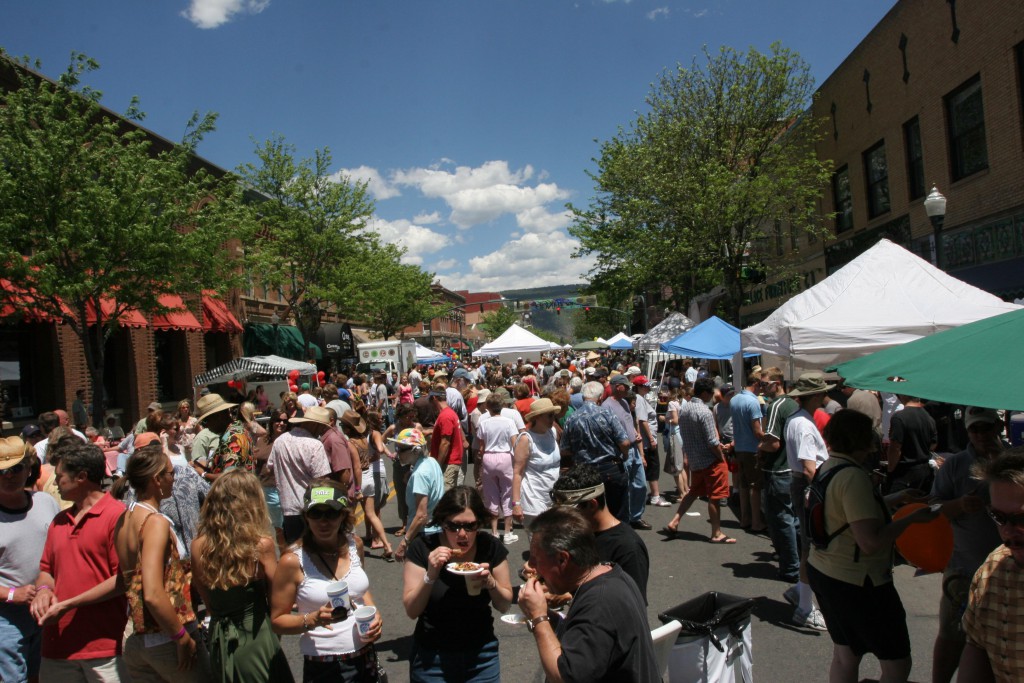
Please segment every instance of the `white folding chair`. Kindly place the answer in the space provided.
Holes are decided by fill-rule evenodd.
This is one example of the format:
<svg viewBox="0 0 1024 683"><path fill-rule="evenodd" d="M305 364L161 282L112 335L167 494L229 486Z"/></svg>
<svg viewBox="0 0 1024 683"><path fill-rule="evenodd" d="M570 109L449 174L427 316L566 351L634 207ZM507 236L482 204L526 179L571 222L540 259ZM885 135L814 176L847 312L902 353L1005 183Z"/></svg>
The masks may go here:
<svg viewBox="0 0 1024 683"><path fill-rule="evenodd" d="M682 628L682 624L679 621L675 620L651 631L651 636L653 641L656 659L658 666L659 675L664 681L666 674L669 661L669 656L676 640L677 635Z"/></svg>

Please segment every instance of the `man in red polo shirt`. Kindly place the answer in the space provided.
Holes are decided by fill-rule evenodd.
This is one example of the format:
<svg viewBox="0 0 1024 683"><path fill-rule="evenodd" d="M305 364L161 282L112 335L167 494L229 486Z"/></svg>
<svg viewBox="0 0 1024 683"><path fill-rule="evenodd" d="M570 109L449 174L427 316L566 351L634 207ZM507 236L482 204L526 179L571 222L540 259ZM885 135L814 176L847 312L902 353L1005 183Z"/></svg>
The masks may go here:
<svg viewBox="0 0 1024 683"><path fill-rule="evenodd" d="M463 484L467 468L463 456L463 434L458 414L447 403L447 386L442 382L436 382L430 390L431 401L439 412L433 428L431 439L430 456L437 460L443 471L446 491Z"/></svg>
<svg viewBox="0 0 1024 683"><path fill-rule="evenodd" d="M35 582L37 593L31 607L32 614L43 626L41 680L71 682L128 680L121 664L122 641L127 615L123 589L117 586L118 559L113 540L115 527L125 508L121 503L102 491L101 485L105 474L105 460L102 451L93 444L76 443L61 450L55 478L61 497L72 502L72 507L57 514L49 528L40 563L40 573Z"/></svg>

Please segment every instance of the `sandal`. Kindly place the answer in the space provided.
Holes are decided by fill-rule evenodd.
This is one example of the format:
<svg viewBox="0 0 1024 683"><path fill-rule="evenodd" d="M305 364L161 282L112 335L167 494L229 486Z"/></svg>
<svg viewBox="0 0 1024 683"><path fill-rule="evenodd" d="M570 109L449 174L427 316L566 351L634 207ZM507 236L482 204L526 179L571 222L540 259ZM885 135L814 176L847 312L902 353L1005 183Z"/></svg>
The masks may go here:
<svg viewBox="0 0 1024 683"><path fill-rule="evenodd" d="M737 539L722 535L724 536L717 538L710 538L707 542L714 544L737 544Z"/></svg>
<svg viewBox="0 0 1024 683"><path fill-rule="evenodd" d="M394 563L395 561L394 551L389 551L382 554L381 558L386 562L390 563Z"/></svg>
<svg viewBox="0 0 1024 683"><path fill-rule="evenodd" d="M393 532L392 532L395 537L404 537L405 535L405 527L403 526L397 530Z"/></svg>

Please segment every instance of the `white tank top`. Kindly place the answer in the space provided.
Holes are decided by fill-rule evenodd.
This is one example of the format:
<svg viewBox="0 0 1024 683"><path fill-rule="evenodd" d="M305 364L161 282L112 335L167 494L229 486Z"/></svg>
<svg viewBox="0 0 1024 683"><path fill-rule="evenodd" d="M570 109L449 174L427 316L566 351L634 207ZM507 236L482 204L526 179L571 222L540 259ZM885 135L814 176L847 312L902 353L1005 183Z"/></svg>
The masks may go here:
<svg viewBox="0 0 1024 683"><path fill-rule="evenodd" d="M331 625L332 631L322 626L301 634L300 640L300 652L305 656L334 655L345 654L361 650L365 645L359 637L356 621L351 611L346 620ZM335 581L321 571L306 550L302 549L299 554L304 577L297 590L296 602L301 615L316 611L329 601L326 590L327 585ZM337 578L348 583L350 599L354 609L363 605L363 596L369 589L369 579L361 565L354 536L350 534L348 543L350 567L345 575Z"/></svg>

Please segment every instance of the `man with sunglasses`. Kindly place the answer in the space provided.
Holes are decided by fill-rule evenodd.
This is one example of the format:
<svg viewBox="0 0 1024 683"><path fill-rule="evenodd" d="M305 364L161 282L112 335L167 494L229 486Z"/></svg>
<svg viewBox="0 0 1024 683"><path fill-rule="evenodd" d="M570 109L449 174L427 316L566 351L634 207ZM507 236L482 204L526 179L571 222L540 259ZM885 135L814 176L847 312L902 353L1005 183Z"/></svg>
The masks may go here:
<svg viewBox="0 0 1024 683"><path fill-rule="evenodd" d="M48 527L59 510L53 498L43 491L28 492L25 487L34 485L39 475L38 467L33 471L33 457L29 455L25 442L19 437L0 438L0 681L19 681L37 677L40 660L41 630L30 612L30 605L36 593L35 581Z"/></svg>
<svg viewBox="0 0 1024 683"><path fill-rule="evenodd" d="M971 407L965 410L964 422L969 438L967 449L948 458L936 474L931 493L933 500L943 503L943 513L952 520L954 539L953 555L943 574L942 591L939 609L939 627L933 650L933 681L947 683L953 678L966 640L960 621L967 603L971 579L988 556L1001 543L998 529L985 511L989 500L989 485L974 474L975 468L984 468L1003 451L1003 444L1000 438L1000 421L997 411L985 408Z"/></svg>
<svg viewBox="0 0 1024 683"><path fill-rule="evenodd" d="M1019 648L1020 634L1024 625L1024 602L1020 598L1020 587L1024 581L1024 447L1015 447L988 461L984 468L984 479L988 483L991 502L988 508L988 514L997 527L1002 543L988 557L974 576L970 589L968 603L963 619L963 629L966 635L966 644L959 663L958 681L965 683L980 681L1024 681L1024 649Z"/></svg>

